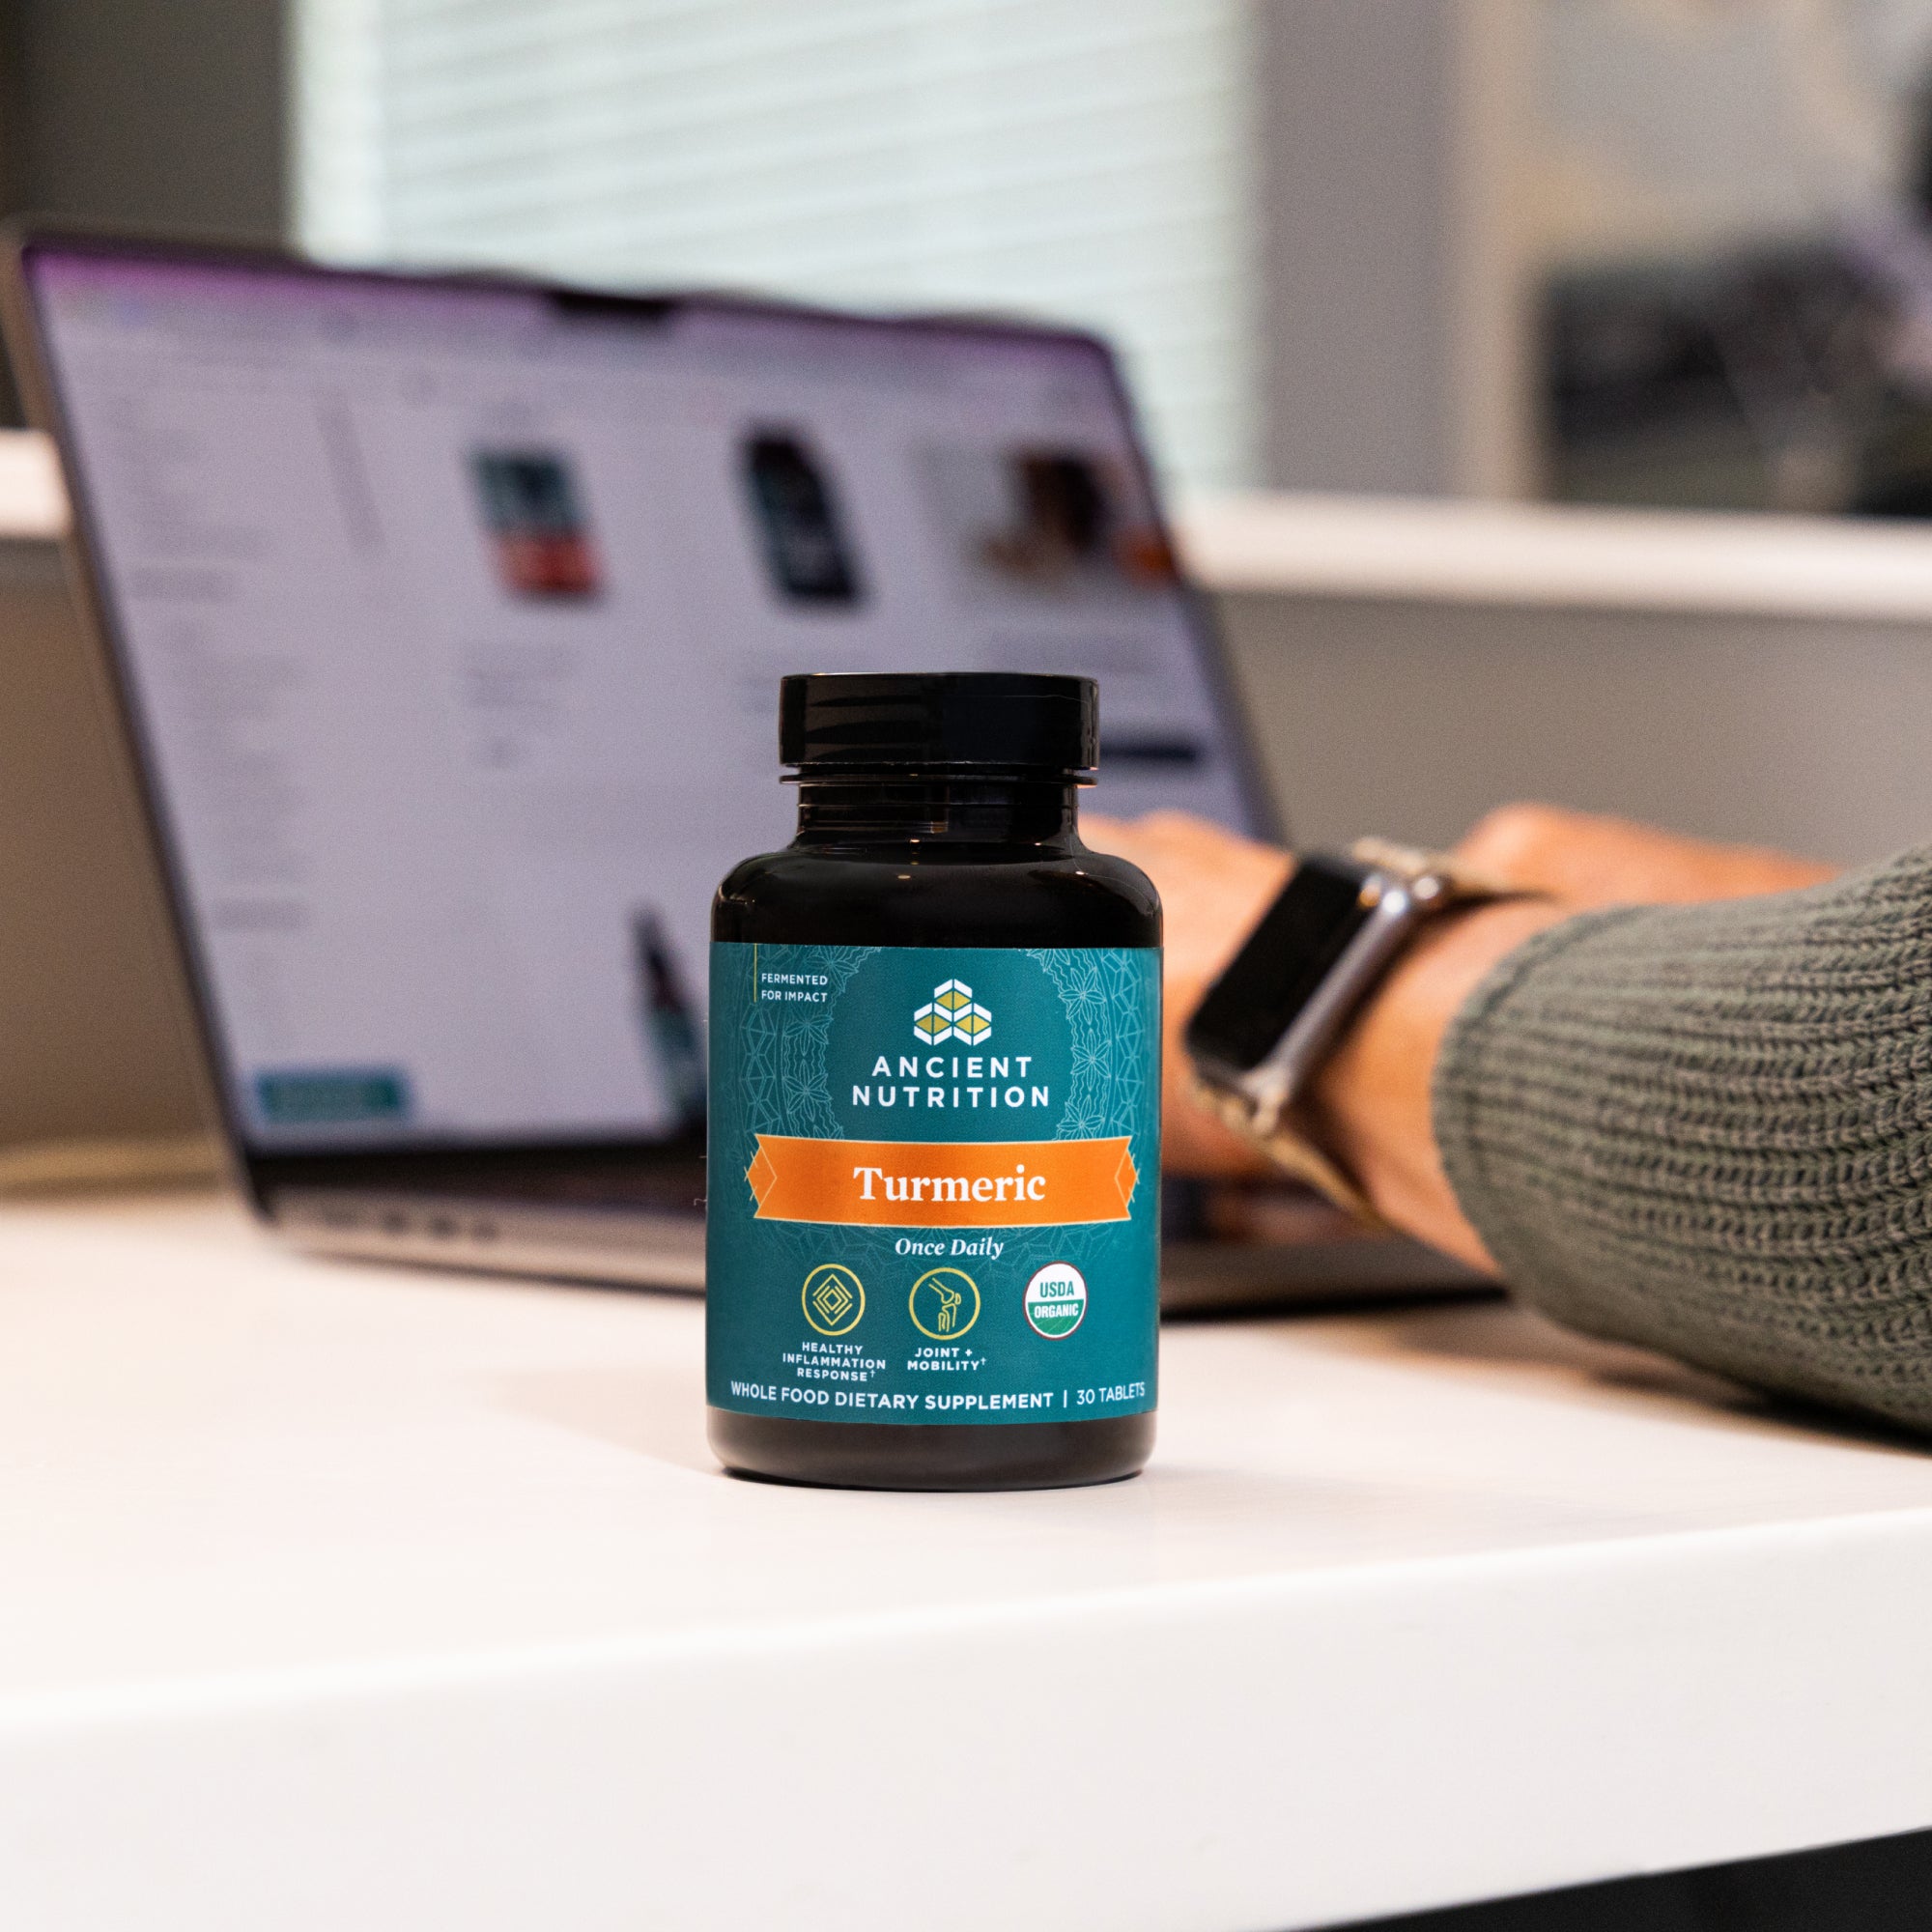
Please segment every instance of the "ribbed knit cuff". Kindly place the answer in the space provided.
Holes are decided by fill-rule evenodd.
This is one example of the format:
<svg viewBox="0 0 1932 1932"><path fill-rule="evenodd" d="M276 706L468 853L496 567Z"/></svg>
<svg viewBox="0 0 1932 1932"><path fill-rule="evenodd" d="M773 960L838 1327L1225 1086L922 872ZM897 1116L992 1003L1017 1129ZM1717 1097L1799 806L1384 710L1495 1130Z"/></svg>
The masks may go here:
<svg viewBox="0 0 1932 1932"><path fill-rule="evenodd" d="M1932 1428L1932 852L1921 852L1805 892L1694 906L1622 908L1581 916L1532 938L1484 980L1454 1021L1438 1059L1433 1098L1436 1138L1455 1195L1517 1293L1557 1319L1593 1333L1653 1346L1743 1379Z"/></svg>

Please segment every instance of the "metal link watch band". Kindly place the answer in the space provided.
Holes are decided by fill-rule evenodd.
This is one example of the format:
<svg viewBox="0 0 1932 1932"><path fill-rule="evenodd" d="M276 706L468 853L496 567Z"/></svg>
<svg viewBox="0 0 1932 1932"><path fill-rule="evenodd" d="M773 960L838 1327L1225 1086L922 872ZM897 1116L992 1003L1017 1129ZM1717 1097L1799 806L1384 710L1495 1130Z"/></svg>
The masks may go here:
<svg viewBox="0 0 1932 1932"><path fill-rule="evenodd" d="M1189 1081L1192 1096L1236 1134L1256 1145L1280 1170L1310 1186L1369 1230L1384 1230L1388 1226L1354 1180L1310 1138L1293 1126L1291 1116L1284 1115L1270 1131L1257 1128L1252 1108L1239 1094L1210 1084L1196 1073Z"/></svg>
<svg viewBox="0 0 1932 1932"><path fill-rule="evenodd" d="M1310 1185L1368 1228L1386 1227L1357 1181L1304 1130L1297 1118L1297 1102L1355 1014L1416 930L1452 909L1521 895L1516 889L1442 854L1366 837L1350 847L1350 859L1372 869L1363 889L1365 904L1401 888L1403 923L1364 954L1346 952L1284 1033L1273 1054L1242 1083L1210 1079L1196 1066L1192 1085L1196 1098L1225 1124L1259 1148L1279 1169Z"/></svg>

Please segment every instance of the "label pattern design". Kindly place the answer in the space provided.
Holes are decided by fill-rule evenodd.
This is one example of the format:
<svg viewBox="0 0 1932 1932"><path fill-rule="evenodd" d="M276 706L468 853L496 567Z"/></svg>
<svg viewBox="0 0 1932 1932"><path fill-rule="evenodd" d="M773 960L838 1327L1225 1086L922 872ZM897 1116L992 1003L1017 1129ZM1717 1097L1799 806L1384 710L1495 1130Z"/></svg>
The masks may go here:
<svg viewBox="0 0 1932 1932"><path fill-rule="evenodd" d="M716 944L712 949L707 1379L712 1405L744 1412L841 1421L986 1424L1129 1414L1154 1406L1157 1308L1159 952L1146 949L840 948Z"/></svg>

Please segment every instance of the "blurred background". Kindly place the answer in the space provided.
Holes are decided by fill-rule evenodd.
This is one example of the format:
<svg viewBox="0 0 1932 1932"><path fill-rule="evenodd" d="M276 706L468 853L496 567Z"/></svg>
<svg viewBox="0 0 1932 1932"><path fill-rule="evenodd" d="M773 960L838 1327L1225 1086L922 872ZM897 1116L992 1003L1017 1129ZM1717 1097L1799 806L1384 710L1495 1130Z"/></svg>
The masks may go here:
<svg viewBox="0 0 1932 1932"><path fill-rule="evenodd" d="M872 305L1016 310L1097 326L1122 347L1174 502L1183 556L1211 597L1291 835L1318 846L1374 830L1446 843L1500 799L1534 796L1858 863L1932 836L1932 0L0 0L0 210L288 242L336 261L525 268L612 286L728 286ZM183 1007L169 952L152 939L153 869L126 834L125 773L96 713L54 546L66 512L44 444L0 436L0 902L36 911L0 923L0 1145L194 1128L202 1106L178 1038L151 1021L157 985Z"/></svg>
<svg viewBox="0 0 1932 1932"><path fill-rule="evenodd" d="M1932 0L6 0L0 57L0 200L10 209L286 238L333 259L529 266L595 282L747 285L867 303L1022 308L1101 325L1127 347L1171 483L1921 515L1932 500Z"/></svg>

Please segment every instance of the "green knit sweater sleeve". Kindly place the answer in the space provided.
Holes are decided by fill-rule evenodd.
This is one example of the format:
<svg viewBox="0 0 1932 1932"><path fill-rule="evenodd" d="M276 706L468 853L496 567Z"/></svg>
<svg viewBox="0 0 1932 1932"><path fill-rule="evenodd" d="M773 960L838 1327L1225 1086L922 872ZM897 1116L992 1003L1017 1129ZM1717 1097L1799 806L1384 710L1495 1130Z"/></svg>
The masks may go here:
<svg viewBox="0 0 1932 1932"><path fill-rule="evenodd" d="M1577 917L1533 939L1494 970L1457 1015L1438 1060L1433 1095L1436 1136L1456 1196L1517 1293L1556 1319L1592 1333L1652 1346L1739 1378L1932 1429L1932 849L1801 893L1692 906L1623 908Z"/></svg>

